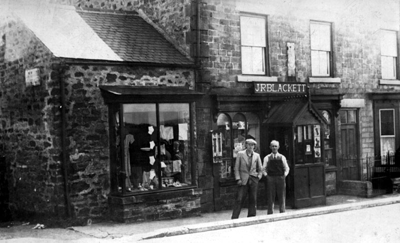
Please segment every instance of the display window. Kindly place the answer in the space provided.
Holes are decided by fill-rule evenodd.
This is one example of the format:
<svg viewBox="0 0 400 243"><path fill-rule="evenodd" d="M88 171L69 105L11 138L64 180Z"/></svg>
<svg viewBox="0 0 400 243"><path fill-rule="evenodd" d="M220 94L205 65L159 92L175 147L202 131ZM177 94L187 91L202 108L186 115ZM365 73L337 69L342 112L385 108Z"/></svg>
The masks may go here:
<svg viewBox="0 0 400 243"><path fill-rule="evenodd" d="M234 178L234 163L238 152L245 149L245 140L248 138L252 138L259 142L260 142L260 124L259 119L255 114L248 112L239 113L231 112L227 113L220 113L217 120L216 127L213 129L212 138L213 163L220 164L220 168L219 175L222 180L228 180ZM258 147L256 147L256 152L259 152Z"/></svg>
<svg viewBox="0 0 400 243"><path fill-rule="evenodd" d="M191 171L191 131L191 124L190 107L189 103L141 103L139 104L124 104L120 105L120 111L115 111L115 122L116 142L117 150L116 159L118 174L118 192L137 192L157 190L189 186L192 180Z"/></svg>
<svg viewBox="0 0 400 243"><path fill-rule="evenodd" d="M322 141L321 126L319 125L300 125L296 127L294 136L296 141L295 145L296 151L296 164L316 163L321 162L322 153L321 146L322 148L321 141Z"/></svg>
<svg viewBox="0 0 400 243"><path fill-rule="evenodd" d="M324 124L324 135L323 133L324 143L323 147L324 153L324 163L330 166L334 166L336 165L334 157L335 156L334 151L335 153L334 146L335 148L334 139L334 134L330 134L334 132L334 125L332 116L330 111L326 110L322 110L321 112L326 121L326 124Z"/></svg>

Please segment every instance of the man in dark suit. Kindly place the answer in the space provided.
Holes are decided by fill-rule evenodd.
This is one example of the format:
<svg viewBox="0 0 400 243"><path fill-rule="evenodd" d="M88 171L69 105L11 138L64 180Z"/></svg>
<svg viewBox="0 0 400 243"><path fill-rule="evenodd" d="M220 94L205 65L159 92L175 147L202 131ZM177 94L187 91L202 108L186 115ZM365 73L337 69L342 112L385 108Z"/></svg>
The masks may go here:
<svg viewBox="0 0 400 243"><path fill-rule="evenodd" d="M262 164L260 156L258 153L254 152L255 147L257 143L254 139L247 139L245 143L246 145L246 150L240 151L238 152L234 168L235 172L235 178L238 185L238 189L232 215L232 219L236 219L238 218L243 204L248 194L249 194L248 205L248 217L256 216L256 210L257 194L258 182L262 175Z"/></svg>

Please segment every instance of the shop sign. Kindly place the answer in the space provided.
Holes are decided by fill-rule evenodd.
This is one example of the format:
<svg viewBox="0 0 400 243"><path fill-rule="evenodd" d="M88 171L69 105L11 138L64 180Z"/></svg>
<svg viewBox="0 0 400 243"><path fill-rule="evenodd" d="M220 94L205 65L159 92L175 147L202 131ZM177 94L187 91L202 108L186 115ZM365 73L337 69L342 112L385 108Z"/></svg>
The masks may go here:
<svg viewBox="0 0 400 243"><path fill-rule="evenodd" d="M29 69L25 70L25 77L26 85L27 87L32 86L36 86L40 85L40 79L39 72L39 68L32 68L34 69Z"/></svg>
<svg viewBox="0 0 400 243"><path fill-rule="evenodd" d="M254 82L254 92L257 93L277 93L275 94L282 93L289 93L302 94L306 94L307 92L307 84L305 83L292 82L292 83L285 82L281 82L277 83L278 82L269 83L261 82L263 83Z"/></svg>

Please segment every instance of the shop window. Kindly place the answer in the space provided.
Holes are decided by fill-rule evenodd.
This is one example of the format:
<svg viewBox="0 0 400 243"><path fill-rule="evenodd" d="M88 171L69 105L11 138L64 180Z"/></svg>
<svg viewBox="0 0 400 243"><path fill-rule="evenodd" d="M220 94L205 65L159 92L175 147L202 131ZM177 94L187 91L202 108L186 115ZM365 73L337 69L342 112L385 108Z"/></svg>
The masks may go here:
<svg viewBox="0 0 400 243"><path fill-rule="evenodd" d="M395 149L395 117L395 113L394 109L380 109L379 112L380 135L380 150L381 156L385 156L389 153L394 153Z"/></svg>
<svg viewBox="0 0 400 243"><path fill-rule="evenodd" d="M213 162L219 164L220 164L220 178L223 180L234 178L234 172L233 170L236 157L238 152L245 149L245 140L248 138L254 138L259 144L260 140L260 124L259 119L254 113L222 113L218 116L217 123L217 127L213 130L212 139ZM258 145L255 151L258 151Z"/></svg>
<svg viewBox="0 0 400 243"><path fill-rule="evenodd" d="M327 77L332 76L331 63L332 56L331 45L332 45L331 40L331 24L323 22L311 22L310 25L311 52L311 66L312 76L316 76Z"/></svg>
<svg viewBox="0 0 400 243"><path fill-rule="evenodd" d="M381 33L381 65L382 79L396 79L397 75L397 58L398 54L397 49L397 33L396 31L392 31L382 30Z"/></svg>
<svg viewBox="0 0 400 243"><path fill-rule="evenodd" d="M191 150L190 146L191 142L190 130L191 126L190 107L189 103L147 103L143 104L124 104L120 106L121 111L115 113L115 119L117 139L116 138L117 147L122 144L116 155L117 170L122 172L118 173L118 190L121 191L124 187L127 192L136 192L167 189L167 188L182 187L191 185ZM119 138L119 127L121 131L122 138Z"/></svg>
<svg viewBox="0 0 400 243"><path fill-rule="evenodd" d="M334 129L331 112L327 110L322 110L321 112L326 121L326 123L324 126L324 135L323 133L324 139L324 144L323 148L324 152L324 161L327 165L334 166L336 165L335 158L334 159L335 154L334 147L334 136L335 135L331 134L334 130Z"/></svg>
<svg viewBox="0 0 400 243"><path fill-rule="evenodd" d="M295 142L296 156L296 164L318 163L321 162L322 153L321 148L322 147L321 142L321 125L298 125L295 130L295 136L296 144Z"/></svg>
<svg viewBox="0 0 400 243"><path fill-rule="evenodd" d="M242 62L241 62L243 74L251 74L262 75L266 74L266 50L267 46L266 35L266 18L262 16L240 16L241 45L241 52Z"/></svg>

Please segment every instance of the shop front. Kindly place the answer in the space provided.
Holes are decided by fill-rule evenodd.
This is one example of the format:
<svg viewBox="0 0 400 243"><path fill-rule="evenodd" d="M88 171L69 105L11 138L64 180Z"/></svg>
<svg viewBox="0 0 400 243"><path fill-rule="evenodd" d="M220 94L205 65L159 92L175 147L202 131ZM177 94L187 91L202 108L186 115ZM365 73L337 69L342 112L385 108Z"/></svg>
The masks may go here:
<svg viewBox="0 0 400 243"><path fill-rule="evenodd" d="M200 214L200 201L201 189L197 189L196 178L196 166L194 152L194 101L201 97L201 93L184 88L174 87L149 87L101 86L100 88L105 102L108 106L110 147L110 167L111 189L109 200L110 212L113 219L126 222L191 216Z"/></svg>
<svg viewBox="0 0 400 243"><path fill-rule="evenodd" d="M336 142L336 118L338 113L341 96L337 94L323 94L319 91L313 89L302 83L275 83L254 83L253 87L244 89L230 90L222 88L214 91L213 95L216 106L214 123L212 134L213 171L216 178L214 185L214 196L216 203L222 208L229 208L230 198L235 194L235 184L233 170L237 151L244 149L244 142L246 138L255 138L259 145L256 149L263 158L270 153L269 144L272 140L278 140L280 144L279 152L286 156L288 160L290 171L287 181L287 205L291 207L300 208L317 205L324 205L326 201L326 196L335 193L338 178ZM266 202L264 183L260 183L258 206L265 206Z"/></svg>

